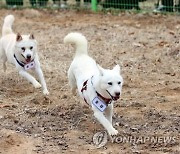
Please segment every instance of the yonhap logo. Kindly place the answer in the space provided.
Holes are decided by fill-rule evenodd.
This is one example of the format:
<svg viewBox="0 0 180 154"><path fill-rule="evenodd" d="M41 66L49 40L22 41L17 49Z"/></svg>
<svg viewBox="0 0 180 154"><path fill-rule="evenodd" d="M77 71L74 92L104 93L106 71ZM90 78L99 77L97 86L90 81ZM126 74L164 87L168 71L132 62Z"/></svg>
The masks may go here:
<svg viewBox="0 0 180 154"><path fill-rule="evenodd" d="M106 131L102 131L104 132L97 132L93 137L93 141L94 145L98 148L105 146L107 142L107 137L108 139Z"/></svg>
<svg viewBox="0 0 180 154"><path fill-rule="evenodd" d="M113 136L111 137L111 141L112 143L121 144L129 143L134 144L144 144L148 143L155 144L162 144L166 145L174 143L176 143L176 137L174 136L138 136L126 135L128 136L124 135L125 136L119 135L120 136L116 135L118 136ZM105 146L108 140L108 136L106 131L102 131L104 132L97 132L93 137L93 141L94 145L98 148Z"/></svg>
<svg viewBox="0 0 180 154"><path fill-rule="evenodd" d="M176 137L172 136L115 136L113 137L112 138L112 142L115 143L121 144L124 143L139 144L144 144L148 143L155 144L162 144L167 145L173 143L177 142L176 141Z"/></svg>

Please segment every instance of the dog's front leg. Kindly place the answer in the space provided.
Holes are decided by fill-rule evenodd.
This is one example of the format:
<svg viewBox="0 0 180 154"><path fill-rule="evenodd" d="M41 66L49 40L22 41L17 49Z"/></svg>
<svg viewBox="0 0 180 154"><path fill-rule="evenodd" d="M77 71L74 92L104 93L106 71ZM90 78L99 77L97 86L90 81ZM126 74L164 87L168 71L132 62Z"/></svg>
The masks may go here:
<svg viewBox="0 0 180 154"><path fill-rule="evenodd" d="M24 70L20 70L19 73L22 77L26 78L28 81L32 83L35 88L39 88L42 86L40 84L34 77Z"/></svg>
<svg viewBox="0 0 180 154"><path fill-rule="evenodd" d="M113 108L113 103L112 103L108 105L105 111L105 115L107 119L108 119L111 124L112 124Z"/></svg>
<svg viewBox="0 0 180 154"><path fill-rule="evenodd" d="M92 108L94 112L94 115L97 119L104 127L108 132L110 136L117 135L118 133L118 131L113 127L111 122L104 116L103 112L100 111L93 106Z"/></svg>
<svg viewBox="0 0 180 154"><path fill-rule="evenodd" d="M43 93L44 95L48 95L49 93L47 89L47 87L44 77L43 73L40 66L39 66L35 68L35 70L37 74L43 89Z"/></svg>

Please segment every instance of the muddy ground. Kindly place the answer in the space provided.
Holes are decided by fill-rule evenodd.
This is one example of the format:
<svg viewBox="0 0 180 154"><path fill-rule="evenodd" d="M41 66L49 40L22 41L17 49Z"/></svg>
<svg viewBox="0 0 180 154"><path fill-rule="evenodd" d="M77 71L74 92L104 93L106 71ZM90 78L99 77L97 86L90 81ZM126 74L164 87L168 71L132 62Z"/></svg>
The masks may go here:
<svg viewBox="0 0 180 154"><path fill-rule="evenodd" d="M26 34L30 32L34 34L39 43L39 51L40 59L50 94L48 97L44 97L40 89L34 89L32 85L18 75L13 66L9 65L6 74L2 70L2 65L0 71L0 153L5 154L37 154L82 153L109 153L130 154L134 153L151 154L159 154L163 153L176 154L180 154L180 54L179 50L180 30L180 16L170 15L140 14L124 13L115 16L108 14L94 14L86 12L68 11L61 11L13 10L2 10L0 12L0 17L1 29L4 16L11 13L15 15L14 31ZM100 64L105 68L111 68L116 64L120 64L124 81L123 91L121 99L116 102L114 106L114 111L113 122L121 137L125 136L142 137L156 137L160 138L171 137L168 143L163 141L153 142L149 140L145 142L138 142L134 143L130 142L111 143L110 141L103 147L97 149L92 140L94 133L105 130L95 119L92 115L91 109L78 96L73 96L67 83L67 71L74 54L74 50L73 46L63 45L63 39L65 35L73 31L82 32L87 38L89 42L89 52L94 58Z"/></svg>

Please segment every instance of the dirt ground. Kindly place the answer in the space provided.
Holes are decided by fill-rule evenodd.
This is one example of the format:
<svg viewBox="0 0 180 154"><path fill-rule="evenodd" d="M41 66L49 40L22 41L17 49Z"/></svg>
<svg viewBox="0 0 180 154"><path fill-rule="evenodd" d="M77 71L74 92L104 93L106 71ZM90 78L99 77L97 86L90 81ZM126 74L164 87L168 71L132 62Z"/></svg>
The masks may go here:
<svg viewBox="0 0 180 154"><path fill-rule="evenodd" d="M27 9L25 10L6 10L2 9L0 12L0 29L2 26L4 16L11 13L15 15L14 31L25 34L30 33L34 34L39 43L39 54L42 67L50 93L49 97L44 97L40 89L36 89L24 79L20 77L14 68L14 66L8 65L8 71L4 73L1 65L0 74L0 154L44 154L77 153L126 154L138 153L147 154L160 154L164 153L173 154L180 154L180 50L179 40L180 38L180 16L170 15L140 14L122 13L119 15L113 16L109 14L96 14L73 11L40 11ZM97 149L92 140L94 133L105 130L96 120L92 115L91 109L78 96L73 96L70 91L67 80L67 71L74 54L74 50L73 46L63 45L63 39L66 34L75 31L82 32L87 38L89 42L89 52L96 60L100 64L105 68L111 68L116 64L120 64L124 81L123 91L121 99L115 103L113 120L115 128L119 130L119 135L123 136L164 137L174 137L173 141L166 144L161 142L155 143L148 142L142 143L111 143L110 141L103 147Z"/></svg>

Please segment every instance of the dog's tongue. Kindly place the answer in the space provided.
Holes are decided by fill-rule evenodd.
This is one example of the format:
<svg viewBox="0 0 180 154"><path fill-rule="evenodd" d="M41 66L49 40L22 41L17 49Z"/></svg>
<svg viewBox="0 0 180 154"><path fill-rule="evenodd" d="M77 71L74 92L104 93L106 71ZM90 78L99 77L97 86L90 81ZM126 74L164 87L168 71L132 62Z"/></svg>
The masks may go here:
<svg viewBox="0 0 180 154"><path fill-rule="evenodd" d="M32 59L26 59L26 61L28 64L31 60Z"/></svg>

